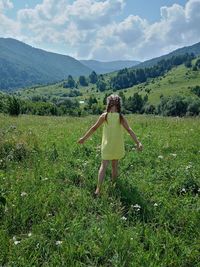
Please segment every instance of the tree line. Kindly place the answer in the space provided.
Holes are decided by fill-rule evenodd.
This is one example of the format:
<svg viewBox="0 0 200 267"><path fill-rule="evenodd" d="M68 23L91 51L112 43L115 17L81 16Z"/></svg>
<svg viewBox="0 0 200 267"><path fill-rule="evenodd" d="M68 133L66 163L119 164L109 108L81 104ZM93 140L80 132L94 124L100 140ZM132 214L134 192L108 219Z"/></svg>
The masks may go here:
<svg viewBox="0 0 200 267"><path fill-rule="evenodd" d="M79 116L83 116L89 114L101 114L105 110L106 104L106 99L108 95L107 92L104 96L103 101L98 101L95 96L91 96L86 100L84 105L82 107L76 99L57 99L52 102L44 102L40 101L36 102L28 100L23 100L14 96L0 94L0 113L4 113L16 116L20 114L45 115L63 116L64 115ZM121 90L118 95L121 96L123 103L123 107L122 112L125 114L130 114L134 113L141 114L151 114L167 116L200 116L200 98L195 98L191 96L187 97L176 95L168 97L160 96L160 102L156 105L150 104L148 101L148 96L147 94L143 96L136 92L131 97L126 98L124 94ZM199 86L191 87L191 91L195 90L199 90Z"/></svg>

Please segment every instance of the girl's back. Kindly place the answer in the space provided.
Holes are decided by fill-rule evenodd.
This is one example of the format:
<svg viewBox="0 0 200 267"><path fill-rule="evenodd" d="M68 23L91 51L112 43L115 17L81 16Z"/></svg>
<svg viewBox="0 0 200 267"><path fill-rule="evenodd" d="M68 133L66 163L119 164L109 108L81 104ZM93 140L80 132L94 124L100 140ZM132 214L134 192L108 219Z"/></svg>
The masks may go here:
<svg viewBox="0 0 200 267"><path fill-rule="evenodd" d="M103 124L103 130L101 150L102 159L103 159L99 170L98 177L98 182L97 187L95 192L95 196L100 194L100 188L104 178L109 161L110 159L112 162L112 181L115 181L117 174L118 159L122 158L125 153L124 147L123 128L125 128L132 138L137 144L137 149L142 151L142 144L140 143L132 129L129 127L128 123L125 118L121 114L121 98L116 95L110 95L107 99L107 104L106 111L108 112L101 114L101 115L96 122L85 134L82 138L80 138L78 142L82 145L86 139L93 133Z"/></svg>
<svg viewBox="0 0 200 267"><path fill-rule="evenodd" d="M120 116L118 112L108 112L103 127L102 143L101 148L102 159L108 160L119 159L123 157L125 153L124 147L123 128L120 122Z"/></svg>

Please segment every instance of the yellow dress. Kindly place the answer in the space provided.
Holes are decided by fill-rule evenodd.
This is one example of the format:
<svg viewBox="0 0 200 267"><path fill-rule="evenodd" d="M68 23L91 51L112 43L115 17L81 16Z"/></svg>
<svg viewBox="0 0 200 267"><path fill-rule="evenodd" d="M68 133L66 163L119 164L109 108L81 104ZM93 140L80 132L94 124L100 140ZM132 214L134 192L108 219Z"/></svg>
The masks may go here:
<svg viewBox="0 0 200 267"><path fill-rule="evenodd" d="M102 141L101 148L101 155L103 160L116 160L120 159L124 156L125 152L124 145L124 131L123 127L120 122L119 113L115 112L108 112L107 117L107 121L104 122L103 127Z"/></svg>

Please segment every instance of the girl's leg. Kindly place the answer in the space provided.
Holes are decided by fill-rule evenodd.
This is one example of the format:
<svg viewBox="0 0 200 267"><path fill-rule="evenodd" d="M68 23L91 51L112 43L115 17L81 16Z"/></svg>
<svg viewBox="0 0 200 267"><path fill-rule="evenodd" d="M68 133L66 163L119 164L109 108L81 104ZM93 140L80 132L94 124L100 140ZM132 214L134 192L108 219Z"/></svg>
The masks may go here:
<svg viewBox="0 0 200 267"><path fill-rule="evenodd" d="M112 182L115 182L118 174L118 169L117 171L118 164L118 160L112 160Z"/></svg>
<svg viewBox="0 0 200 267"><path fill-rule="evenodd" d="M107 167L109 162L108 160L103 160L100 167L98 175L98 182L97 187L95 193L95 194L99 194L102 183L103 182L106 170Z"/></svg>

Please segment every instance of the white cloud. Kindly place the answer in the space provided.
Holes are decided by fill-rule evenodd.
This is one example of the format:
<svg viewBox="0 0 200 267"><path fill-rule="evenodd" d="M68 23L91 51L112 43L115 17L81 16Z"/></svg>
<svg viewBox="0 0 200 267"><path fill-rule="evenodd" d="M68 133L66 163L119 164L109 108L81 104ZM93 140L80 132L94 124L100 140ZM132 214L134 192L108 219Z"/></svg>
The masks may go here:
<svg viewBox="0 0 200 267"><path fill-rule="evenodd" d="M0 11L6 9L8 9L13 8L13 4L12 1L8 0L0 0Z"/></svg>
<svg viewBox="0 0 200 267"><path fill-rule="evenodd" d="M107 58L112 58L112 51L113 51L114 55L118 53L123 58L131 59L131 58L143 60L161 55L169 52L179 47L192 44L200 41L200 0L189 0L185 7L175 4L169 7L161 7L161 16L160 21L150 24L145 20L137 16L131 15L119 23L117 23L110 25L110 32L109 36L104 30L100 31L101 46L97 45L93 48L93 55L98 57L99 59L104 56ZM113 41L113 50L111 51L109 46Z"/></svg>
<svg viewBox="0 0 200 267"><path fill-rule="evenodd" d="M18 35L20 32L20 24L13 20L9 18L4 14L5 10L14 8L13 7L13 3L9 0L0 0L0 36L9 37L13 37L18 36Z"/></svg>
<svg viewBox="0 0 200 267"><path fill-rule="evenodd" d="M116 15L122 13L126 0L76 0L72 3L67 0L46 0L32 8L27 7L18 11L16 20L13 20L6 15L6 9L13 8L13 3L9 0L0 0L0 32L1 36L11 36L38 47L47 47L51 48L55 51L56 44L61 45L66 47L66 54L74 53L79 58L94 58L103 60L126 59L136 59L143 60L167 53L179 47L192 44L196 42L200 41L200 0L189 0L185 6L175 4L169 7L165 6L161 7L160 14L160 20L154 23L150 23L145 19L133 14L120 21L116 21Z"/></svg>
<svg viewBox="0 0 200 267"><path fill-rule="evenodd" d="M14 21L10 19L3 14L0 13L0 36L7 37L11 37L15 38L20 35L20 25Z"/></svg>

